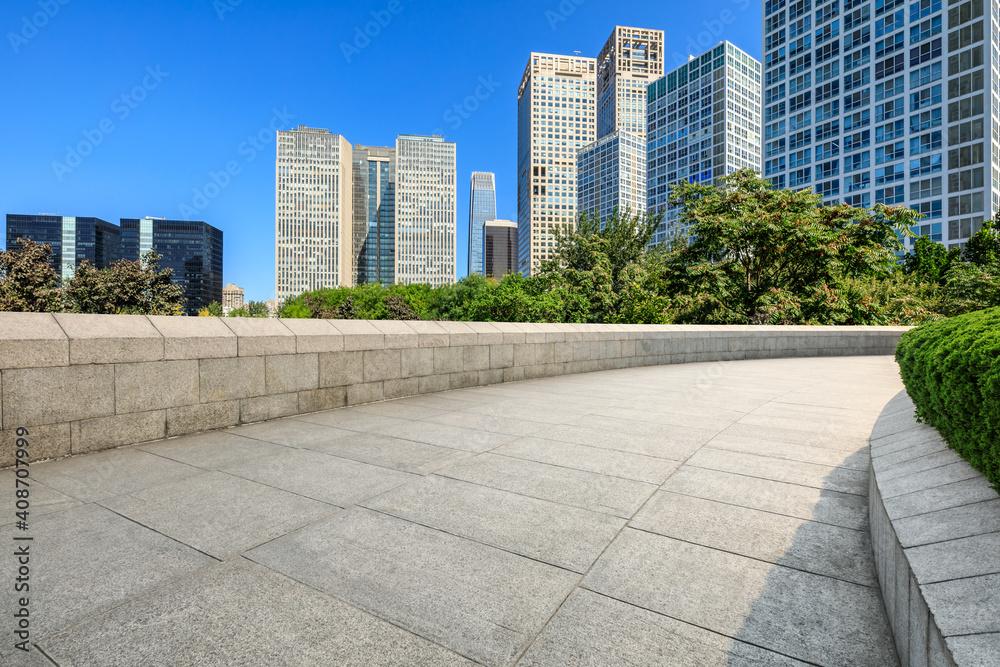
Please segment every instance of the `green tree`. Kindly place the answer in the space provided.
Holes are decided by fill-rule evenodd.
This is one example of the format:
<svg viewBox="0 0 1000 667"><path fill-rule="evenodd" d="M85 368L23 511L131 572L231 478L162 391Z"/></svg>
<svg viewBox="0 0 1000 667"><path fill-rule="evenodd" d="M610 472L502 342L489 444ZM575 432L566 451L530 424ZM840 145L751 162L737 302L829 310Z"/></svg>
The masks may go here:
<svg viewBox="0 0 1000 667"><path fill-rule="evenodd" d="M112 314L183 315L184 297L183 288L172 283L172 268L159 269L158 265L161 256L150 250L137 261L121 260L106 269L98 269L85 260L79 265L73 278L65 288L69 311L77 313Z"/></svg>
<svg viewBox="0 0 1000 667"><path fill-rule="evenodd" d="M259 301L251 301L246 303L244 307L250 317L257 318L266 318L270 317L270 310L266 303Z"/></svg>
<svg viewBox="0 0 1000 667"><path fill-rule="evenodd" d="M59 286L59 278L49 262L52 248L48 245L39 245L26 238L17 238L18 249L11 249L0 253L0 311L33 312L59 312L62 308L62 296Z"/></svg>
<svg viewBox="0 0 1000 667"><path fill-rule="evenodd" d="M929 236L925 235L916 239L913 249L905 255L903 262L903 270L907 275L911 275L920 280L933 283L941 283L954 263L961 260L961 251L956 248L949 250L939 243L934 242Z"/></svg>
<svg viewBox="0 0 1000 667"><path fill-rule="evenodd" d="M1000 266L1000 212L994 219L985 221L982 227L967 243L963 253L963 259L979 267L990 268Z"/></svg>
<svg viewBox="0 0 1000 667"><path fill-rule="evenodd" d="M213 301L207 306L198 311L198 317L221 317L224 315L222 306L218 301Z"/></svg>

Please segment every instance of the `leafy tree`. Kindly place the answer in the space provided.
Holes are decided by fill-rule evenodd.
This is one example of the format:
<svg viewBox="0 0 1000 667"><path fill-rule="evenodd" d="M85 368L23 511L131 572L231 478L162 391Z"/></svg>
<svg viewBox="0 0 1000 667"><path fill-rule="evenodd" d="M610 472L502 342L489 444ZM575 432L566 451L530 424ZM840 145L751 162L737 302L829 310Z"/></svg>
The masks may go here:
<svg viewBox="0 0 1000 667"><path fill-rule="evenodd" d="M163 257L150 250L137 261L121 260L106 269L98 269L85 260L79 265L73 278L65 288L69 312L99 314L182 315L184 303L183 288L172 283L172 268L159 269L158 261Z"/></svg>
<svg viewBox="0 0 1000 667"><path fill-rule="evenodd" d="M26 238L17 238L18 249L11 249L0 253L0 311L33 312L59 312L62 308L62 296L59 286L59 278L49 262L52 248L48 245L39 245Z"/></svg>
<svg viewBox="0 0 1000 667"><path fill-rule="evenodd" d="M199 310L198 315L200 317L221 317L224 315L222 306L218 301L213 301L206 307Z"/></svg>
<svg viewBox="0 0 1000 667"><path fill-rule="evenodd" d="M257 301L250 301L244 306L249 316L256 318L266 318L270 317L270 310L265 302Z"/></svg>
<svg viewBox="0 0 1000 667"><path fill-rule="evenodd" d="M961 260L961 251L956 248L949 250L939 243L932 241L929 236L924 235L916 239L913 249L903 259L903 269L906 274L927 282L940 283L944 281L945 276L954 263Z"/></svg>
<svg viewBox="0 0 1000 667"><path fill-rule="evenodd" d="M1000 306L1000 265L996 264L985 266L969 262L957 262L949 271L945 278L945 283L941 291L941 312L950 317L990 308Z"/></svg>
<svg viewBox="0 0 1000 667"><path fill-rule="evenodd" d="M966 245L963 255L964 260L980 267L1000 267L1000 212L994 219L985 221L982 227L969 241Z"/></svg>

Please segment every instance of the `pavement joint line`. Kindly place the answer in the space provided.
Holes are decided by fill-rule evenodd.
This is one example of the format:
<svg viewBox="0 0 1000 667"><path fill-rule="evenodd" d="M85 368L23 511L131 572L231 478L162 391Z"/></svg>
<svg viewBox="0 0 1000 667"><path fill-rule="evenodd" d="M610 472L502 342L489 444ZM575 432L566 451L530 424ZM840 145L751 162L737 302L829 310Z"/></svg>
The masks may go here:
<svg viewBox="0 0 1000 667"><path fill-rule="evenodd" d="M959 463L965 460L960 458L959 459L937 465L933 467L883 480L887 483L897 479L905 479L912 476L921 474ZM883 469L882 473L889 473L895 468L906 464L912 461L918 461L924 458L941 454L949 449L938 449L938 450L919 456L911 458L896 464L892 464Z"/></svg>
<svg viewBox="0 0 1000 667"><path fill-rule="evenodd" d="M40 647L37 642L32 642L32 645L35 649L43 658L56 667L60 667L59 664Z"/></svg>
<svg viewBox="0 0 1000 667"><path fill-rule="evenodd" d="M962 480L952 481L921 488L915 491L909 491L905 493L889 496L882 494L883 505L888 501L895 501L896 499L905 497L917 493L926 492L931 490L938 489L958 483L979 479L979 477L973 477ZM896 479L904 479L911 476L907 475ZM895 480L883 480L886 484ZM991 502L988 500L968 504L977 504L980 502ZM921 514L930 514L935 512L925 512ZM990 500L996 500L999 498L993 498ZM946 511L944 509L934 511ZM955 509L953 508L945 508L948 509Z"/></svg>
<svg viewBox="0 0 1000 667"><path fill-rule="evenodd" d="M905 550L935 545L967 539L984 535L993 535L1000 531L991 531L984 533L979 533L956 538L954 537L942 539L930 542L916 544L908 546L900 546ZM961 508L988 502L993 502L993 500L988 500L969 504L953 508L948 508L944 510L938 510L921 514L908 516L893 520L889 519L894 523L897 523L902 520L931 514L942 511L948 511Z"/></svg>
<svg viewBox="0 0 1000 667"><path fill-rule="evenodd" d="M222 470L209 471L214 472L245 481L278 491L303 498L326 505L333 508L338 511L343 511L359 503L355 503L348 505L338 505L328 501L322 500L300 493L279 487L270 484ZM376 495L380 495L396 489L409 483L408 481ZM370 500L377 496L370 496L358 502L362 502ZM338 512L334 512L323 518L328 518ZM360 463L349 459L341 459L356 463ZM331 458L341 458L330 455L325 455ZM312 452L318 454L322 454L322 452ZM299 530L297 528L293 530Z"/></svg>
<svg viewBox="0 0 1000 667"><path fill-rule="evenodd" d="M695 464L688 464L691 468L735 475L747 478L773 482L780 484L784 484L827 492L864 498L868 497L866 491L864 494L845 491L841 491L825 487L821 487L795 482L780 480L743 473L717 469Z"/></svg>
<svg viewBox="0 0 1000 667"><path fill-rule="evenodd" d="M567 470L628 481L654 485L658 485L657 483L608 473L604 473L591 471L560 464L538 461L492 450L487 453L515 460L541 464ZM628 453L634 456L640 456L658 461L669 460L655 457L650 457L645 455ZM453 465L461 465L467 462L463 461ZM582 447L586 447L586 445L578 445ZM561 442L559 441L548 441L551 442ZM559 443L562 444L572 444L570 443ZM441 470L446 470L449 468L444 468Z"/></svg>
<svg viewBox="0 0 1000 667"><path fill-rule="evenodd" d="M100 500L90 504L97 506L143 528L208 557L218 562L223 562L223 560L191 545L186 543L179 539L166 534L137 520L122 514L102 504L103 501L109 499L104 499ZM127 497L131 494L123 494ZM112 498L122 497L116 496Z"/></svg>
<svg viewBox="0 0 1000 667"><path fill-rule="evenodd" d="M705 448L721 452L744 454L761 458L781 461L801 463L829 468L836 470L841 468L843 464L835 466L828 464L783 457L774 456L769 454L738 450L731 449L713 444L717 438L725 436L720 434L705 444ZM813 447L806 445L793 445L790 443L785 443L791 447L802 448L807 448L814 451L839 452L849 453L852 455L856 454L858 450L853 451L847 450L835 450L819 447ZM854 470L867 473L869 468L847 468L850 470ZM724 437L741 437L739 436L728 435Z"/></svg>

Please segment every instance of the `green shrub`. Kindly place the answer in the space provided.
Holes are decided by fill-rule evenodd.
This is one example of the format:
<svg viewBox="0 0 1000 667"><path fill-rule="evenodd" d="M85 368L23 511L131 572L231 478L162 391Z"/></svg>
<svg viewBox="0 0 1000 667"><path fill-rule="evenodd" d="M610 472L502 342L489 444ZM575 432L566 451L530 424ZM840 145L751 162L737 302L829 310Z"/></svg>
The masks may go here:
<svg viewBox="0 0 1000 667"><path fill-rule="evenodd" d="M994 308L928 324L905 333L896 352L906 389L916 405L918 417L936 428L949 445L986 476L1000 493L1000 308Z"/></svg>

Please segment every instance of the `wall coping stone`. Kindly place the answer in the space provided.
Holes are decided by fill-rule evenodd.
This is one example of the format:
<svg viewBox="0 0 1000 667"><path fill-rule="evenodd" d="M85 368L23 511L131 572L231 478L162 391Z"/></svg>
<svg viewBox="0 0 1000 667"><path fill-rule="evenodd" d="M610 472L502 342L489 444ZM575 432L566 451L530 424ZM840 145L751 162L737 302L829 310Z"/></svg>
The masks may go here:
<svg viewBox="0 0 1000 667"><path fill-rule="evenodd" d="M145 315L101 315L60 313L53 316L70 339L70 365L104 363L130 363L162 360L164 356L163 336Z"/></svg>
<svg viewBox="0 0 1000 667"><path fill-rule="evenodd" d="M69 338L52 314L46 313L5 313L3 324L0 328L0 368L29 368L69 365Z"/></svg>

